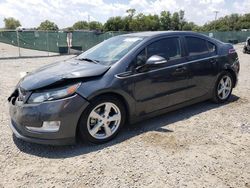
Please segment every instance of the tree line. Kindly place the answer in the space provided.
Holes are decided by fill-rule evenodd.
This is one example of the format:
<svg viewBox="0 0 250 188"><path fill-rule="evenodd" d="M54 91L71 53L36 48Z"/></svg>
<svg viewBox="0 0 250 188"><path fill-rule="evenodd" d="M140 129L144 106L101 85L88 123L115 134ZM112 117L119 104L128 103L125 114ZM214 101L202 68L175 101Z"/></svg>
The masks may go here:
<svg viewBox="0 0 250 188"><path fill-rule="evenodd" d="M63 29L68 31L81 30L87 30L110 31L126 31L130 32L137 31L152 31L173 30L196 31L201 31L205 32L210 31L239 31L243 29L250 29L250 13L242 15L237 14L233 14L225 16L213 21L208 22L201 26L196 25L194 22L188 22L185 17L185 13L182 9L178 12L171 13L168 11L163 11L159 14L150 14L146 15L142 13L137 14L135 9L127 9L127 16L121 17L122 16L110 17L103 25L101 22L95 21L88 22L84 20L76 22L70 27ZM58 26L55 23L48 20L44 20L36 29L41 30L59 30ZM16 18L5 18L4 21L5 25L5 29L15 29L21 26L20 21L15 19Z"/></svg>

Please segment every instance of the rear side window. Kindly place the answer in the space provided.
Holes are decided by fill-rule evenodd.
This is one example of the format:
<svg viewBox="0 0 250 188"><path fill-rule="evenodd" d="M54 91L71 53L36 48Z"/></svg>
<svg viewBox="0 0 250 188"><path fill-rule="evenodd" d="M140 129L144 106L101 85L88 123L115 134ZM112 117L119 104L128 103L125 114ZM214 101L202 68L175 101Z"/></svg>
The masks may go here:
<svg viewBox="0 0 250 188"><path fill-rule="evenodd" d="M180 42L178 37L172 37L174 38L170 38L162 39L158 41L154 42L147 47L147 58L148 58L154 55L158 55L163 57L167 59L168 60L177 59L175 58L180 58L181 56L180 46Z"/></svg>
<svg viewBox="0 0 250 188"><path fill-rule="evenodd" d="M200 55L208 53L209 51L207 43L207 41L199 38L193 37L186 37L187 48L188 50L189 56ZM211 47L211 51L213 48L214 47Z"/></svg>
<svg viewBox="0 0 250 188"><path fill-rule="evenodd" d="M209 53L210 52L215 52L216 51L216 47L213 43L209 42L207 42L208 46Z"/></svg>

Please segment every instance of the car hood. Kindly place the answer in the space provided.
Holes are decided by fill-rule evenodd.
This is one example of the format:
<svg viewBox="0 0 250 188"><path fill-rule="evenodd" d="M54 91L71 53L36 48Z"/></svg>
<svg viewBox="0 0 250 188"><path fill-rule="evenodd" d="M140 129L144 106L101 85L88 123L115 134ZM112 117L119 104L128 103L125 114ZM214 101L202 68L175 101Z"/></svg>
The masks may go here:
<svg viewBox="0 0 250 188"><path fill-rule="evenodd" d="M96 76L99 76L105 73L110 67L99 64L91 63L93 62L82 61L75 59L71 59L69 60L63 61L50 64L40 68L33 72L29 73L19 82L18 86L27 91L29 91L39 89L68 79L85 78Z"/></svg>

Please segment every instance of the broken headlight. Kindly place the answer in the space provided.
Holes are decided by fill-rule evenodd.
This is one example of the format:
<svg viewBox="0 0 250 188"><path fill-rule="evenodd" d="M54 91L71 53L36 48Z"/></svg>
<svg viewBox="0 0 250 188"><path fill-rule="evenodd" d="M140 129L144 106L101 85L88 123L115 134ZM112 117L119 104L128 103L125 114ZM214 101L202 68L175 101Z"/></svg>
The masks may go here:
<svg viewBox="0 0 250 188"><path fill-rule="evenodd" d="M67 86L59 88L47 90L36 92L32 93L30 97L29 98L28 103L40 103L45 101L49 101L64 98L72 95L76 92L77 88L81 85L78 83L76 84Z"/></svg>

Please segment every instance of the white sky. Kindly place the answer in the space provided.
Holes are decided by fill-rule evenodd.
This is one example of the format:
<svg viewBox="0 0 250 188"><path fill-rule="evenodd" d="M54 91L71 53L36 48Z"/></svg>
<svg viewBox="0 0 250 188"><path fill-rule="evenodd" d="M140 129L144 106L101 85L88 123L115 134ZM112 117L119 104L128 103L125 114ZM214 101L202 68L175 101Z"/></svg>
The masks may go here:
<svg viewBox="0 0 250 188"><path fill-rule="evenodd" d="M223 16L227 14L236 13L242 14L246 13L250 13L250 0L129 0L85 0L12 0L0 0L0 28L4 26L3 19L6 17L14 17L20 21L23 27L36 27L43 21L47 19L56 23L61 28L72 26L76 21L83 20L87 20L89 14L91 20L95 20L104 23L110 16L124 16L127 9L131 8L135 8L138 12L142 12L146 14L152 13L153 14L157 13L158 14L163 10L167 10L171 12L178 11L181 9L185 11L185 16L188 21L194 21L195 23L200 25L215 18L214 9L219 11L218 17Z"/></svg>

